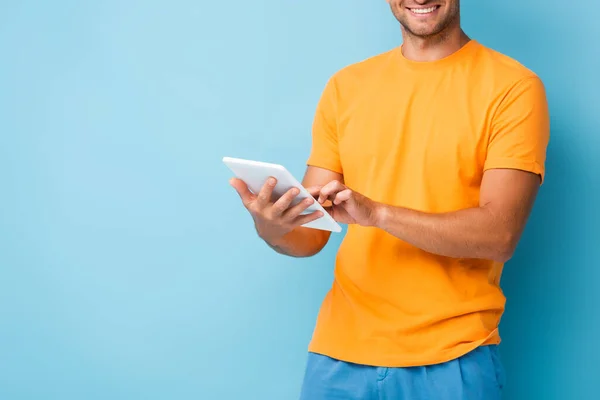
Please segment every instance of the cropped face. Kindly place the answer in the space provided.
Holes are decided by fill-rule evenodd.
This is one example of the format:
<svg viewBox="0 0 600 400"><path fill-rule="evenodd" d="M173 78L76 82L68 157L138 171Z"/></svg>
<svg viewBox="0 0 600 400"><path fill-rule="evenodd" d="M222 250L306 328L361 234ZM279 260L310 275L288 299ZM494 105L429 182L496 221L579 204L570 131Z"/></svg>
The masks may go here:
<svg viewBox="0 0 600 400"><path fill-rule="evenodd" d="M446 28L459 20L460 0L386 0L396 18L408 33L412 34L413 36L425 38L434 36L443 32Z"/></svg>

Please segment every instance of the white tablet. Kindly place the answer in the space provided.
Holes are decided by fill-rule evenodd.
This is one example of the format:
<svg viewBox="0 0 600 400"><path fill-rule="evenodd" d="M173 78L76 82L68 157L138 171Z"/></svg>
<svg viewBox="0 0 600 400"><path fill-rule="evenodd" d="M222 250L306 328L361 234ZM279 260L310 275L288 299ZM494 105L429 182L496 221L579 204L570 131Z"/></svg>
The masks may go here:
<svg viewBox="0 0 600 400"><path fill-rule="evenodd" d="M300 193L294 200L292 204L297 204L305 198L313 198L311 194L294 177L286 168L281 165L229 157L224 157L223 162L237 177L245 182L250 190L255 194L259 192L266 182L269 177L273 177L277 179L277 183L273 191L274 197L279 198L289 190L295 187L299 189ZM316 220L303 225L305 227L335 232L340 232L342 228L323 208L316 200L312 205L307 208L303 214L308 214L317 211L321 211L323 216Z"/></svg>

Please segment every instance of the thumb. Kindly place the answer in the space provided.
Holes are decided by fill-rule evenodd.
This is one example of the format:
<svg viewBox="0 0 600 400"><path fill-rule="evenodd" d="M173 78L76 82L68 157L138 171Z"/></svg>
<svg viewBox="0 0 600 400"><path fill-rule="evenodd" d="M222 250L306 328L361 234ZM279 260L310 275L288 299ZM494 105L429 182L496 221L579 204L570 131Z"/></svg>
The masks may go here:
<svg viewBox="0 0 600 400"><path fill-rule="evenodd" d="M240 197L245 207L247 207L251 201L253 201L255 196L249 189L245 182L237 178L233 178L229 181L230 184L236 191Z"/></svg>

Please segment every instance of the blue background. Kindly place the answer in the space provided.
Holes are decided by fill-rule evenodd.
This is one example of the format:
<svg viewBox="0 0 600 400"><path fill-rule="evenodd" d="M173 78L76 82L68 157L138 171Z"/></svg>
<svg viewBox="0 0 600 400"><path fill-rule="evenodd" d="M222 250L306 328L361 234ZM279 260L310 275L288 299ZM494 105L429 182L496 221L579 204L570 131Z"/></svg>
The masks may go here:
<svg viewBox="0 0 600 400"><path fill-rule="evenodd" d="M256 238L251 221L228 183L229 172L219 161L226 155L283 163L301 177L310 144L310 127L316 103L327 78L339 68L401 44L399 28L383 0L225 1L30 1L0 2L0 399L293 399L297 396L312 328L321 300L331 283L333 260L342 235L336 235L326 250L308 261L278 256ZM468 35L513 57L538 73L546 83L553 120L547 180L515 258L507 265L502 284L509 300L502 324L502 353L508 376L506 399L588 399L597 389L600 357L599 266L594 244L599 238L600 103L598 2L585 0L570 8L556 0L486 2L463 0L463 23Z"/></svg>

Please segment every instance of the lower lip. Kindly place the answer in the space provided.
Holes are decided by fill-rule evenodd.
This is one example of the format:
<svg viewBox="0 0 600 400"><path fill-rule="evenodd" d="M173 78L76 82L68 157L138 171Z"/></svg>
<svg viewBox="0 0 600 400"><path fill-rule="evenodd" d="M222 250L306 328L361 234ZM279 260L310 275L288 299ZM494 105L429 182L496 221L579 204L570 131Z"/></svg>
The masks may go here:
<svg viewBox="0 0 600 400"><path fill-rule="evenodd" d="M435 15L438 11L440 7L438 6L437 5L434 11L427 13L416 13L411 10L409 10L410 14L415 17L420 18L426 18Z"/></svg>

